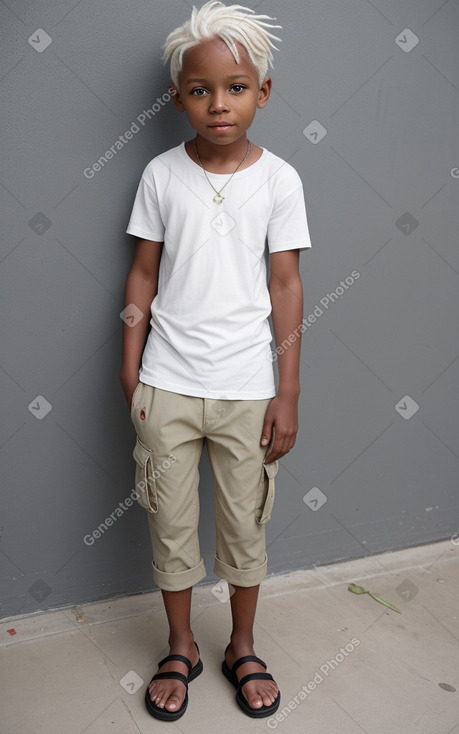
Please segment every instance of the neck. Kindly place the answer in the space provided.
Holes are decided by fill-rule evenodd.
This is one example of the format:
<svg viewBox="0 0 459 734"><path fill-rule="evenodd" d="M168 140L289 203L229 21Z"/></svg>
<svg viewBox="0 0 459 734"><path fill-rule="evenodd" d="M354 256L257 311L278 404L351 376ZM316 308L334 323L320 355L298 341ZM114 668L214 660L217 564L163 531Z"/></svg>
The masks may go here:
<svg viewBox="0 0 459 734"><path fill-rule="evenodd" d="M216 145L196 135L195 142L201 161L211 163L217 167L226 165L230 166L235 165L244 157L247 152L248 144L248 140L246 135L234 142L226 145Z"/></svg>

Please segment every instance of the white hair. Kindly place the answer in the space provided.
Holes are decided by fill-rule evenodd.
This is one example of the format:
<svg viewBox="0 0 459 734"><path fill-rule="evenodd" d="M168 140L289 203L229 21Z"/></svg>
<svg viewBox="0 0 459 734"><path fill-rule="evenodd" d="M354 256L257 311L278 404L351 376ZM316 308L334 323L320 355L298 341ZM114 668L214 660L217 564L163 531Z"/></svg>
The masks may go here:
<svg viewBox="0 0 459 734"><path fill-rule="evenodd" d="M174 84L178 87L184 52L209 38L219 37L224 41L232 53L236 62L241 62L236 43L237 41L245 48L253 65L258 73L259 85L265 79L268 68L268 61L272 65L272 49L278 50L271 40L282 40L269 32L266 28L283 28L278 25L271 25L265 20L277 20L265 15L247 15L255 11L240 5L227 6L216 0L210 0L198 10L193 6L191 18L169 34L164 45L164 61L170 60L171 66L171 77Z"/></svg>

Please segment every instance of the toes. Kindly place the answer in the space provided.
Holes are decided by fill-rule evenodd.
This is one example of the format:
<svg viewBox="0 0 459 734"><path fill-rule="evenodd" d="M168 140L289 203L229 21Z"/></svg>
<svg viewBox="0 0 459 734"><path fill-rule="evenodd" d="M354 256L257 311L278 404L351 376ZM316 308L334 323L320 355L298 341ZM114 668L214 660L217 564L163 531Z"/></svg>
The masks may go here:
<svg viewBox="0 0 459 734"><path fill-rule="evenodd" d="M245 694L243 690L243 692L250 707L258 709L265 705L271 705L271 700L267 698L264 692L255 689L254 691L252 686L251 688L246 689Z"/></svg>
<svg viewBox="0 0 459 734"><path fill-rule="evenodd" d="M250 697L250 693L247 697L248 702L251 707L257 709L263 706L271 706L277 698L278 692L278 688L267 691L266 690L258 691L251 696Z"/></svg>
<svg viewBox="0 0 459 734"><path fill-rule="evenodd" d="M176 710L180 707L181 703L180 698L176 695L171 695L167 700L165 706L167 710L175 711Z"/></svg>
<svg viewBox="0 0 459 734"><path fill-rule="evenodd" d="M273 703L273 699L270 695L270 694L265 693L261 693L261 694L255 697L251 705L255 708L259 708L263 706L269 706Z"/></svg>
<svg viewBox="0 0 459 734"><path fill-rule="evenodd" d="M167 695L166 695L164 690L160 690L157 688L152 689L154 690L149 689L150 699L158 708L163 708L167 699Z"/></svg>
<svg viewBox="0 0 459 734"><path fill-rule="evenodd" d="M161 695L159 689L158 691L158 686L153 683L154 684L150 684L149 688L149 692L150 700L154 702L158 702L156 701L159 700L160 696Z"/></svg>
<svg viewBox="0 0 459 734"><path fill-rule="evenodd" d="M186 695L180 696L178 691L174 689L171 691L162 687L160 688L152 684L149 689L150 700L159 708L165 708L171 711L175 711L179 709Z"/></svg>
<svg viewBox="0 0 459 734"><path fill-rule="evenodd" d="M271 691L272 692L266 693L263 696L263 702L265 706L270 706L275 700L277 696L277 693L275 693Z"/></svg>
<svg viewBox="0 0 459 734"><path fill-rule="evenodd" d="M253 698L249 699L249 705L253 708L261 708L263 705L263 700L259 695L255 695Z"/></svg>

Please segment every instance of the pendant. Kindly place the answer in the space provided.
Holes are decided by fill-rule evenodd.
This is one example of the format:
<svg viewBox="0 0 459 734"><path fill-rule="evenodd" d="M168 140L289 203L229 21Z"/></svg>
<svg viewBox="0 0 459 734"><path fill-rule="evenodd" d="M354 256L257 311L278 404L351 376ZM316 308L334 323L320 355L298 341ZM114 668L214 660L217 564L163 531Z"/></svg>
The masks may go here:
<svg viewBox="0 0 459 734"><path fill-rule="evenodd" d="M224 198L220 193L218 193L213 197L213 201L217 204L221 204L223 202Z"/></svg>

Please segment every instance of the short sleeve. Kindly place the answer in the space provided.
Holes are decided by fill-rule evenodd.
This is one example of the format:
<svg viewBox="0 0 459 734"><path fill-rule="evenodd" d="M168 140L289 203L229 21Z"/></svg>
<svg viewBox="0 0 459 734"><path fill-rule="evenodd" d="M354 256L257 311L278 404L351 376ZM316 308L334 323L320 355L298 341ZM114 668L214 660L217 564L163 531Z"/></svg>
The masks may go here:
<svg viewBox="0 0 459 734"><path fill-rule="evenodd" d="M147 166L139 183L129 223L126 232L144 239L160 242L164 240L165 227L161 217L158 202L158 198L154 178L152 175L148 175L149 166Z"/></svg>
<svg viewBox="0 0 459 734"><path fill-rule="evenodd" d="M295 170L291 169L295 183L295 188L285 196L285 186L279 187L284 193L280 202L276 202L268 224L267 238L268 242L268 248L270 253L294 249L304 250L312 246L311 242L303 190L301 180Z"/></svg>

